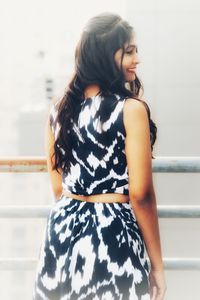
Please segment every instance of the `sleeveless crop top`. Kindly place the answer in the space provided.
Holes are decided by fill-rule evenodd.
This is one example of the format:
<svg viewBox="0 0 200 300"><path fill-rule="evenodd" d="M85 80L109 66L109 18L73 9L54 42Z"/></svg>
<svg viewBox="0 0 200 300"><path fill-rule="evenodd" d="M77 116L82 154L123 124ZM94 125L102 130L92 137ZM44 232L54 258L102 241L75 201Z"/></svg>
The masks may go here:
<svg viewBox="0 0 200 300"><path fill-rule="evenodd" d="M74 194L83 195L87 195L107 193L118 193L128 195L128 174L127 163L125 153L125 137L126 135L123 120L123 106L126 98L122 97L117 94L113 94L109 96L105 96L99 95L84 99L81 105L81 109L78 117L78 121L73 124L73 131L77 138L77 147L72 149L73 162L72 160L71 163L70 171L66 174L63 169L62 176L62 184L63 190ZM50 126L56 140L60 126L56 120L57 111L56 108L56 102L51 106L49 114L50 118ZM99 116L98 111L101 109L102 101L108 101L112 108L105 122L102 123L103 132L101 130L101 125L99 125ZM103 141L102 136L106 131L109 135L109 139Z"/></svg>

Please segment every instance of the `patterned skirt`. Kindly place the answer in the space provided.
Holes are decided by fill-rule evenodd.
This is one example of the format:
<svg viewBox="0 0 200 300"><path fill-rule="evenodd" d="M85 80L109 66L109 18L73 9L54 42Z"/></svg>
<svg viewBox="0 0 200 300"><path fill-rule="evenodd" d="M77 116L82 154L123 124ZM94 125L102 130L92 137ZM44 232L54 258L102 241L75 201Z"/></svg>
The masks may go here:
<svg viewBox="0 0 200 300"><path fill-rule="evenodd" d="M150 300L149 287L149 278L150 266L145 255L145 247L141 232L138 226L135 215L130 202L122 203L117 202L111 203L81 201L62 195L58 201L52 207L49 215L40 248L33 291L33 300L146 300Z"/></svg>

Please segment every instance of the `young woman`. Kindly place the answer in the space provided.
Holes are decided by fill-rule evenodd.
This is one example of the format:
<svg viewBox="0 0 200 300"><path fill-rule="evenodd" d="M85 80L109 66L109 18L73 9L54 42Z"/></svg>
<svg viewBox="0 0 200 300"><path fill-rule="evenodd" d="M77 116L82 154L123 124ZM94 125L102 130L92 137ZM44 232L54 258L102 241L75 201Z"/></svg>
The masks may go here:
<svg viewBox="0 0 200 300"><path fill-rule="evenodd" d="M85 26L75 52L75 68L73 76L62 98L51 106L46 131L46 149L48 170L56 201L51 210L48 220L38 262L33 299L64 300L150 300L163 300L166 288L161 250L156 201L152 177L152 151L156 136L157 127L150 117L150 110L145 101L140 98L142 86L135 69L139 63L138 52L134 30L129 24L118 15L105 12L91 18ZM146 251L149 257L149 264L146 255Z"/></svg>

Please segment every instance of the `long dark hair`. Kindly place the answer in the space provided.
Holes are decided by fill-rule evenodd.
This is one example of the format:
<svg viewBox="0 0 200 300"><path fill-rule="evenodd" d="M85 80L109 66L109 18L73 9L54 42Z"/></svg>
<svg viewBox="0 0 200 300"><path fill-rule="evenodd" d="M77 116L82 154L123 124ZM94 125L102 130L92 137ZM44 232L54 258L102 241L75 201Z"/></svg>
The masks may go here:
<svg viewBox="0 0 200 300"><path fill-rule="evenodd" d="M68 84L63 96L57 103L57 116L56 120L60 125L60 129L54 144L55 163L53 168L59 172L59 168L64 169L67 173L70 168L70 163L72 159L72 152L73 146L76 142L72 130L73 123L76 119L81 109L81 104L84 99L84 91L87 86L93 84L97 84L100 88L100 94L103 96L110 95L114 93L124 97L130 97L142 102L145 106L147 111L149 122L151 142L151 151L156 138L157 127L150 117L150 110L147 104L144 100L139 99L139 94L143 88L142 84L136 74L134 81L128 83L130 88L126 87L126 83L122 68L123 57L125 52L124 43L129 42L134 32L133 28L127 21L122 19L119 15L107 12L105 12L95 16L89 20L84 28L81 36L75 51L75 68L73 76ZM120 69L117 66L114 59L114 54L122 47L122 53ZM101 120L105 120L103 114Z"/></svg>

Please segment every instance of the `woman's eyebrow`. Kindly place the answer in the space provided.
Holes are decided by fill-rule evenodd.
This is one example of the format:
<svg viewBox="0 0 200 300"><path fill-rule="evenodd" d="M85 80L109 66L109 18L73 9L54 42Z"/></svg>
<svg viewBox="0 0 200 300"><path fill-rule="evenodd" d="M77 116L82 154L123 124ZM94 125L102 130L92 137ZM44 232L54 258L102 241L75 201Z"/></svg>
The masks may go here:
<svg viewBox="0 0 200 300"><path fill-rule="evenodd" d="M135 44L131 44L127 46L126 49L126 50L131 47L137 47L137 45Z"/></svg>

